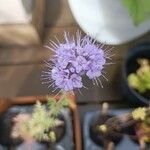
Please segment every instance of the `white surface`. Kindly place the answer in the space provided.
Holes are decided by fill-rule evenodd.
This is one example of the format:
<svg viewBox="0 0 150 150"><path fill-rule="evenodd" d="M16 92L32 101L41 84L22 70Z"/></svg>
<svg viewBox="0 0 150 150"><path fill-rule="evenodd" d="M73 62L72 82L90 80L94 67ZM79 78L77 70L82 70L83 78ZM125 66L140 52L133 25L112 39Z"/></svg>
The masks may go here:
<svg viewBox="0 0 150 150"><path fill-rule="evenodd" d="M31 14L26 11L25 7L27 6L30 7L32 1L30 0L26 0L26 3L25 2L25 0L23 4L23 0L0 0L0 24L5 24L22 23L29 23L31 20ZM26 6L24 6L25 4L26 4Z"/></svg>
<svg viewBox="0 0 150 150"><path fill-rule="evenodd" d="M134 25L131 18L128 13L127 8L122 5L121 0L68 0L70 5L71 10L76 20L82 29L88 34L95 38L99 41L104 43L111 44L115 45L124 43L132 40L142 35L150 30L150 19L142 24L138 26Z"/></svg>

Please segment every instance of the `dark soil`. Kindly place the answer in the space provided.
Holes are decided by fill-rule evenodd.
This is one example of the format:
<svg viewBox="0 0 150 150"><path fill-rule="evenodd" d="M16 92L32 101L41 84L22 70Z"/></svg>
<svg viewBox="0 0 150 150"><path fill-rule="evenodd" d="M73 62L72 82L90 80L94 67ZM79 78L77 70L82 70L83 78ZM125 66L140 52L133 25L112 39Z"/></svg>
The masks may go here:
<svg viewBox="0 0 150 150"><path fill-rule="evenodd" d="M97 118L93 118L93 120L91 120L90 131L90 136L94 143L95 143L100 146L103 146L103 148L105 144L105 146L111 141L115 143L116 146L122 139L122 135L120 131L120 133L117 131L113 130L109 132L104 134L98 130L97 126L98 126L105 123L109 119L115 116L111 115L107 114L108 115L101 115ZM118 125L121 122L116 118L112 121L114 122L110 121L109 123L112 127L115 120L116 123L116 120Z"/></svg>
<svg viewBox="0 0 150 150"><path fill-rule="evenodd" d="M143 94L142 95L142 96L149 100L150 100L150 90L148 90Z"/></svg>
<svg viewBox="0 0 150 150"><path fill-rule="evenodd" d="M66 131L65 124L65 121L63 117L61 116L60 115L59 119L64 122L64 124L61 126L55 128L50 131L54 131L56 134L56 140L57 138L56 142L59 142L62 138L64 135Z"/></svg>
<svg viewBox="0 0 150 150"><path fill-rule="evenodd" d="M134 124L130 126L129 126L123 130L124 134L128 135L133 142L137 144L139 144L138 139L136 135L135 128L135 124Z"/></svg>
<svg viewBox="0 0 150 150"><path fill-rule="evenodd" d="M14 123L12 122L14 121L12 121L14 117L18 114L20 113L18 112L13 112L13 113L8 111L7 112L1 115L0 118L0 144L4 145L5 146L14 146L18 145L22 143L22 140L19 138L15 138L15 139L11 137L12 128Z"/></svg>

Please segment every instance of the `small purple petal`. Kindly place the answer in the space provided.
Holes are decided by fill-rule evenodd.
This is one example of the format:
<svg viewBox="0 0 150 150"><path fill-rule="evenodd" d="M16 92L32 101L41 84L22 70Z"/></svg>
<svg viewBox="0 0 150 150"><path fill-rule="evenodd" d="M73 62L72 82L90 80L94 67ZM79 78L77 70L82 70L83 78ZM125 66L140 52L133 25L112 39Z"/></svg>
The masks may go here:
<svg viewBox="0 0 150 150"><path fill-rule="evenodd" d="M75 74L72 74L70 78L72 81L74 87L77 88L82 88L83 84L82 83L82 79L79 75Z"/></svg>

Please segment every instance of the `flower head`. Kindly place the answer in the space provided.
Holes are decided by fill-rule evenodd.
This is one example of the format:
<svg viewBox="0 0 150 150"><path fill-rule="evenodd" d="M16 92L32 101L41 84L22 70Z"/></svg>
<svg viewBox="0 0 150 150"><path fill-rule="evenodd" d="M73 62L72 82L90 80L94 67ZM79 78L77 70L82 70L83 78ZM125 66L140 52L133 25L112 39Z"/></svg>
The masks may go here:
<svg viewBox="0 0 150 150"><path fill-rule="evenodd" d="M134 120L143 120L141 121L145 120L146 116L146 108L144 107L140 107L136 109L132 112L132 116Z"/></svg>
<svg viewBox="0 0 150 150"><path fill-rule="evenodd" d="M50 80L46 83L52 82L51 86L55 87L64 91L71 91L75 89L79 89L83 87L84 87L83 82L82 80L83 76L87 76L90 79L95 80L96 82L100 81L96 79L102 75L102 71L106 63L107 55L99 44L95 44L95 41L94 41L88 36L81 37L81 35L78 31L76 35L76 40L75 40L69 36L69 34L65 32L64 36L65 40L62 44L57 39L58 43L57 44L52 41L51 42L52 46L53 46L52 50L53 50L55 54L51 60L53 65L51 67L48 61L46 64L51 69L46 72L45 71L43 76L45 80L46 79Z"/></svg>
<svg viewBox="0 0 150 150"><path fill-rule="evenodd" d="M108 132L106 131L108 130L106 125L104 124L100 125L98 128L100 129L98 130L104 133Z"/></svg>

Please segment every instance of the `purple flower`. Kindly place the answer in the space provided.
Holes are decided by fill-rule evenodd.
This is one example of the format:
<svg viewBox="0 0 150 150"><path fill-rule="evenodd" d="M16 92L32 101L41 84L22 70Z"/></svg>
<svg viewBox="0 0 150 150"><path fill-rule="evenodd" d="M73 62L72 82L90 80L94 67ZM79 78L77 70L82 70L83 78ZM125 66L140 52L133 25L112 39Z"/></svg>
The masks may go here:
<svg viewBox="0 0 150 150"><path fill-rule="evenodd" d="M71 73L68 69L65 69L54 67L51 72L51 76L52 80L56 81L55 82L55 84L59 89L63 89L65 91L70 91L76 88L81 88L82 86L82 79L79 75Z"/></svg>
<svg viewBox="0 0 150 150"><path fill-rule="evenodd" d="M79 55L79 57L78 55L74 61L72 61L72 64L76 71L76 73L79 73L83 71L87 71L86 70L88 63L88 62L85 57Z"/></svg>
<svg viewBox="0 0 150 150"><path fill-rule="evenodd" d="M57 44L52 41L51 40L52 48L52 49L55 53L52 59L51 60L53 65L51 67L48 61L47 63L46 63L49 68L50 66L50 70L46 71L43 76L45 80L50 80L46 83L53 82L49 85L55 87L63 91L70 91L75 89L79 89L83 87L84 87L82 80L83 76L87 76L88 78L97 81L95 82L99 81L98 77L102 76L102 71L106 62L107 56L99 44L95 44L95 41L94 41L88 36L81 37L80 33L78 32L77 31L76 40L73 39L75 38L71 38L68 33L64 34L65 41L61 44L57 39L58 43Z"/></svg>

